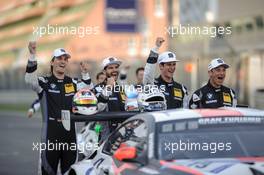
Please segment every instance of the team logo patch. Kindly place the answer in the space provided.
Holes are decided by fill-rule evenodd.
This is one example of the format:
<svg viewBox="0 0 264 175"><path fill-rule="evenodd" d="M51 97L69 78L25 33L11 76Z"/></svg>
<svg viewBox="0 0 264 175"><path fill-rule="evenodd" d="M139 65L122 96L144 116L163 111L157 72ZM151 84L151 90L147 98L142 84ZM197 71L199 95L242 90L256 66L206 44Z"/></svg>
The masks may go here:
<svg viewBox="0 0 264 175"><path fill-rule="evenodd" d="M74 88L73 84L71 83L67 84L64 85L65 89L65 93L70 93L75 91Z"/></svg>
<svg viewBox="0 0 264 175"><path fill-rule="evenodd" d="M200 100L199 96L197 94L193 94L193 98L192 96L193 100L193 102L196 102Z"/></svg>
<svg viewBox="0 0 264 175"><path fill-rule="evenodd" d="M231 103L231 97L229 93L224 93L223 91L223 101L229 103Z"/></svg>
<svg viewBox="0 0 264 175"><path fill-rule="evenodd" d="M221 64L222 62L223 64L223 60L219 59L216 61Z"/></svg>
<svg viewBox="0 0 264 175"><path fill-rule="evenodd" d="M173 53L168 53L169 58L173 58L174 57Z"/></svg>
<svg viewBox="0 0 264 175"><path fill-rule="evenodd" d="M206 95L208 99L212 99L213 95L212 93L207 93Z"/></svg>
<svg viewBox="0 0 264 175"><path fill-rule="evenodd" d="M179 97L182 98L183 96L182 97L182 93L181 89L174 88L174 95L175 97Z"/></svg>
<svg viewBox="0 0 264 175"><path fill-rule="evenodd" d="M51 83L50 86L52 89L55 89L56 85L53 83Z"/></svg>
<svg viewBox="0 0 264 175"><path fill-rule="evenodd" d="M60 49L60 51L65 53L66 51L64 49Z"/></svg>

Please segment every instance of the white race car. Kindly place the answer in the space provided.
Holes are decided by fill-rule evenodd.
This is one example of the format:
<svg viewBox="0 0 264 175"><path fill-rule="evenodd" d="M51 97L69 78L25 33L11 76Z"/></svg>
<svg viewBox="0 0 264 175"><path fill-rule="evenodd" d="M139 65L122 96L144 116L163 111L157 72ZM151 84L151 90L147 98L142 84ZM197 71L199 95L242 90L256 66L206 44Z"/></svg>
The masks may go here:
<svg viewBox="0 0 264 175"><path fill-rule="evenodd" d="M218 109L204 109L196 110L182 109L138 114L128 119L112 133L101 145L92 159L86 159L73 165L70 174L85 175L120 174L143 174L206 175L264 175L264 111L260 110L243 108L222 108Z"/></svg>

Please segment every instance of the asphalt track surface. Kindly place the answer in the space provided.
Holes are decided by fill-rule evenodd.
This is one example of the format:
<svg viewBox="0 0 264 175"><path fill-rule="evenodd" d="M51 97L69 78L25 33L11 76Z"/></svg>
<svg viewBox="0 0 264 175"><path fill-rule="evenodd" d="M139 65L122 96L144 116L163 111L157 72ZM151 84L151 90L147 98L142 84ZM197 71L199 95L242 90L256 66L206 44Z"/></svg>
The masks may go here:
<svg viewBox="0 0 264 175"><path fill-rule="evenodd" d="M26 113L8 112L0 112L0 120L1 118L0 127L0 175L37 175L38 167L38 161L39 155L38 151L33 151L33 142L35 143L40 141L41 127L41 118L37 117L29 119L26 117Z"/></svg>
<svg viewBox="0 0 264 175"><path fill-rule="evenodd" d="M41 136L41 130L42 122L40 113L37 113L35 117L30 118L30 119L26 117L26 112L6 112L0 111L0 120L1 118L0 127L0 175L38 175L39 155L39 151L37 151L33 144L39 143ZM79 122L75 124L78 132L81 129L84 124L85 123Z"/></svg>

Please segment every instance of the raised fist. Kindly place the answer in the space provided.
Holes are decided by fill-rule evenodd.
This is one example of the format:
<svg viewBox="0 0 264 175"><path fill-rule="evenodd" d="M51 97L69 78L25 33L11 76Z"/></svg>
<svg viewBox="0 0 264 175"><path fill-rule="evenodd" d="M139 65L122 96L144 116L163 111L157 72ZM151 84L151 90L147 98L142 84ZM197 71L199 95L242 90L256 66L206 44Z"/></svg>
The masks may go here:
<svg viewBox="0 0 264 175"><path fill-rule="evenodd" d="M160 47L165 40L161 37L157 37L156 42L156 46L159 47Z"/></svg>
<svg viewBox="0 0 264 175"><path fill-rule="evenodd" d="M36 42L34 41L30 41L28 45L28 47L30 54L36 54Z"/></svg>

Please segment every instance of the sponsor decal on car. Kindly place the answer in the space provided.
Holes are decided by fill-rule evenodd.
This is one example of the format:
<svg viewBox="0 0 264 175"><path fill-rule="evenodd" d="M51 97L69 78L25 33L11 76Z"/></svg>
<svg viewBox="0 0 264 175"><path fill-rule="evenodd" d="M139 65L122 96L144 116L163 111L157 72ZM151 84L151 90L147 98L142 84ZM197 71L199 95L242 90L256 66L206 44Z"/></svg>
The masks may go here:
<svg viewBox="0 0 264 175"><path fill-rule="evenodd" d="M198 119L198 123L201 125L214 124L225 124L242 123L261 123L263 122L263 118L259 117L219 117L213 118L210 117L206 118L202 118Z"/></svg>

